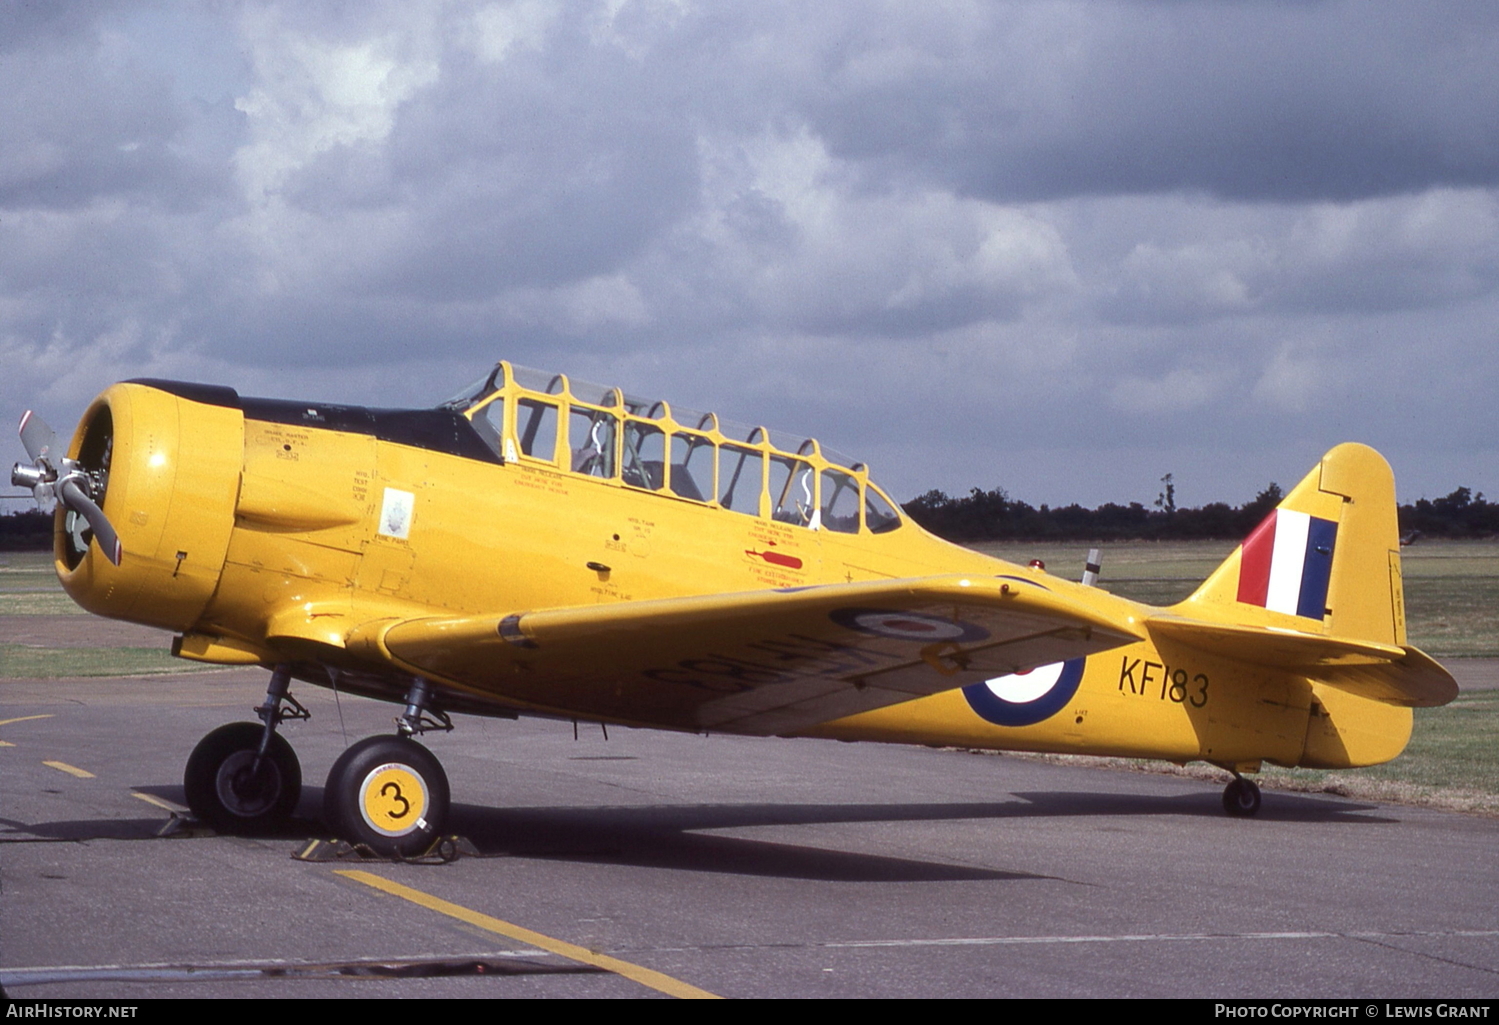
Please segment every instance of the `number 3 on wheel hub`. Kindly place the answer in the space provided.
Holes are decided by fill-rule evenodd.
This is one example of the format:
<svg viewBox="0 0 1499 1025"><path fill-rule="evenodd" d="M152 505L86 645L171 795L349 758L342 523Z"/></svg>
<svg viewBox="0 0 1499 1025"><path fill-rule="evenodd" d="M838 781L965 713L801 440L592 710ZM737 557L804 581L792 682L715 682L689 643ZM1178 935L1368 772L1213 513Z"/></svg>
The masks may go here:
<svg viewBox="0 0 1499 1025"><path fill-rule="evenodd" d="M445 825L449 802L449 784L438 760L425 748L411 739L378 735L353 744L334 764L325 786L324 813L328 826L352 842L362 844L385 856L408 857L424 853Z"/></svg>
<svg viewBox="0 0 1499 1025"><path fill-rule="evenodd" d="M399 763L388 763L378 767L367 775L360 787L360 810L364 820L371 828L393 838L404 836L425 825L424 813L429 802L424 781L408 767Z"/></svg>

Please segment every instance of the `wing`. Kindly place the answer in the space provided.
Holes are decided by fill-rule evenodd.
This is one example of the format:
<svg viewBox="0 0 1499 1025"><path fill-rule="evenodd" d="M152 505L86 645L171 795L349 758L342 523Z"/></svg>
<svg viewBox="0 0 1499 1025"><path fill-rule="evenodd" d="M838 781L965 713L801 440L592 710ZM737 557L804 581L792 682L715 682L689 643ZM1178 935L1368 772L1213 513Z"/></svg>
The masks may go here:
<svg viewBox="0 0 1499 1025"><path fill-rule="evenodd" d="M765 735L784 734L838 718L1136 641L1141 636L1129 625L1025 581L940 576L536 611L504 616L384 620L356 629L348 645L469 693L511 702L536 711L655 727Z"/></svg>

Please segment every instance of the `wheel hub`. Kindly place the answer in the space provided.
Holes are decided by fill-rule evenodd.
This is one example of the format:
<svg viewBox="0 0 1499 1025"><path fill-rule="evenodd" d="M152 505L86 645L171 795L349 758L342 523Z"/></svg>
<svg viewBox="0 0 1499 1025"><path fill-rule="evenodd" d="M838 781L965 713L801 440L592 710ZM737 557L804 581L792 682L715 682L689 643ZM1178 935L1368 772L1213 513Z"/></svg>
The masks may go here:
<svg viewBox="0 0 1499 1025"><path fill-rule="evenodd" d="M389 837L402 837L427 826L423 816L428 802L426 786L420 775L410 766L393 762L378 766L365 777L359 788L359 809L364 820L370 827Z"/></svg>
<svg viewBox="0 0 1499 1025"><path fill-rule="evenodd" d="M255 765L256 753L252 751L238 751L226 758L218 774L216 790L222 806L231 813L244 818L252 818L263 814L275 804L281 789L281 778L279 770L270 758L262 758L257 772Z"/></svg>

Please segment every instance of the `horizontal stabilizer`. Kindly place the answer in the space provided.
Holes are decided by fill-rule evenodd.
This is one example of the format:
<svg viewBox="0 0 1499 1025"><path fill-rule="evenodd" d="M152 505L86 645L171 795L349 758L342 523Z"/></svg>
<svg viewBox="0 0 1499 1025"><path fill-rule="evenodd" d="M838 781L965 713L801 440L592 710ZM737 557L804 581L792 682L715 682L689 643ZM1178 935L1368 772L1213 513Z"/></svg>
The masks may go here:
<svg viewBox="0 0 1499 1025"><path fill-rule="evenodd" d="M1357 695L1390 704L1408 707L1435 707L1447 704L1458 696L1458 684L1447 670L1419 649L1406 646L1404 658L1397 662L1380 664L1339 666L1320 671L1315 676L1319 681Z"/></svg>
<svg viewBox="0 0 1499 1025"><path fill-rule="evenodd" d="M1293 669L1310 669L1329 665L1389 662L1403 657L1405 648L1390 644L1302 632L1284 628L1198 621L1170 615L1156 615L1146 622L1152 634L1167 637L1199 649L1264 666Z"/></svg>
<svg viewBox="0 0 1499 1025"><path fill-rule="evenodd" d="M1260 665L1299 672L1316 680L1380 702L1408 707L1432 707L1446 704L1457 695L1457 683L1444 668L1418 649L1372 641L1300 632L1285 628L1202 622L1168 614L1151 617L1146 624L1151 634L1218 655Z"/></svg>

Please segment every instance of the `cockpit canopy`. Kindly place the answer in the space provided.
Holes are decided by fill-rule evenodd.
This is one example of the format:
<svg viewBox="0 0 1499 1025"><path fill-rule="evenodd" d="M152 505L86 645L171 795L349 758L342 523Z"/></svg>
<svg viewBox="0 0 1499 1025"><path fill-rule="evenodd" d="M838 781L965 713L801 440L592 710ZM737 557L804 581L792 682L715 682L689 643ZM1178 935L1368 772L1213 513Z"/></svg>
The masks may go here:
<svg viewBox="0 0 1499 1025"><path fill-rule="evenodd" d="M494 452L507 462L543 465L613 483L812 529L846 533L885 533L899 528L902 521L893 503L869 481L867 467L810 439L801 439L761 427L735 423L716 416L548 372L516 366L502 360L489 374L441 405L462 413Z"/></svg>

